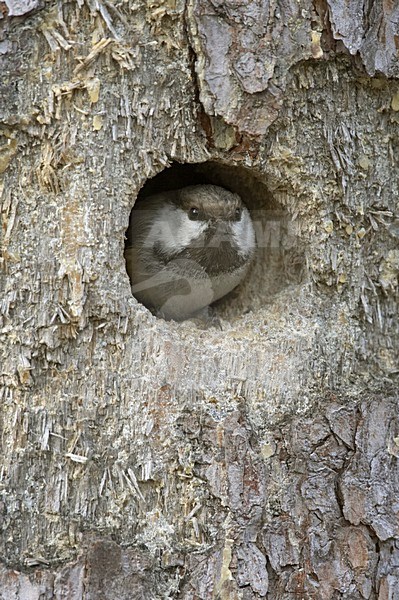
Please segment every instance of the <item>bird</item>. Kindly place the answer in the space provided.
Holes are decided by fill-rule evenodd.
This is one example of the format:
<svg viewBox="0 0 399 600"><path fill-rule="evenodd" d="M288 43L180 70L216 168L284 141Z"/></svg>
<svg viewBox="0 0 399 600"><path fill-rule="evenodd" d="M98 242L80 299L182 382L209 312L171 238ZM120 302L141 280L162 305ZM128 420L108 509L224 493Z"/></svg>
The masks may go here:
<svg viewBox="0 0 399 600"><path fill-rule="evenodd" d="M211 184L190 185L179 189L160 192L137 201L131 213L125 251L126 268L130 279L132 295L155 314L167 320L182 321L199 315L213 303L233 290L244 278L255 255L256 239L254 227L249 211L239 195L219 186Z"/></svg>

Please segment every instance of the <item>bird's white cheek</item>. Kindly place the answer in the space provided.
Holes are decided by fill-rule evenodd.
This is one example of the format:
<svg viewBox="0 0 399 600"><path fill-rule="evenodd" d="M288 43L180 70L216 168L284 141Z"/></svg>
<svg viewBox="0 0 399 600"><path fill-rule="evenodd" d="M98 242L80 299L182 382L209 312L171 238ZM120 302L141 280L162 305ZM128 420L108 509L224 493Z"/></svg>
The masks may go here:
<svg viewBox="0 0 399 600"><path fill-rule="evenodd" d="M168 207L159 212L152 226L147 239L148 246L152 246L155 243L159 243L165 251L172 254L182 251L194 241L206 229L206 224L202 222L191 221L183 210L179 209L170 210Z"/></svg>
<svg viewBox="0 0 399 600"><path fill-rule="evenodd" d="M182 211L183 215L181 217L180 225L177 231L175 242L181 250L189 246L204 232L207 227L207 224L203 222L190 220L186 214Z"/></svg>
<svg viewBox="0 0 399 600"><path fill-rule="evenodd" d="M247 256L253 253L255 249L256 244L254 227L248 211L243 211L242 217L240 221L234 222L232 226L233 237L236 245L237 245L239 253L243 256Z"/></svg>

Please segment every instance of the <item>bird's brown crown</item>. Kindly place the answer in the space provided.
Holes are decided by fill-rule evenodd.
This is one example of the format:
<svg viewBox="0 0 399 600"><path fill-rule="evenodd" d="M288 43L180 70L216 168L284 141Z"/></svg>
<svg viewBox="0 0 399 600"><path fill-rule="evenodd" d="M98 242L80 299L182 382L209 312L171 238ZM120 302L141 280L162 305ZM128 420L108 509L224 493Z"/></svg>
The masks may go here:
<svg viewBox="0 0 399 600"><path fill-rule="evenodd" d="M234 194L223 188L213 185L200 185L196 186L189 186L176 191L176 196L175 203L186 212L191 220L216 220L235 221L240 219L243 207L242 199L236 194Z"/></svg>

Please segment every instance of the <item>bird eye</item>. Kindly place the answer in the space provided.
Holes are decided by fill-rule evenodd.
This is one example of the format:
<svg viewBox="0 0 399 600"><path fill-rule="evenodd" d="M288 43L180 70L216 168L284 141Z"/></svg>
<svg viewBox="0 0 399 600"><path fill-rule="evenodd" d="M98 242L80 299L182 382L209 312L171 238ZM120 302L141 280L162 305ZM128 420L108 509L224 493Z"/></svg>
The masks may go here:
<svg viewBox="0 0 399 600"><path fill-rule="evenodd" d="M189 216L190 220L197 220L199 217L199 213L200 215L199 209L196 207L191 207L189 210Z"/></svg>
<svg viewBox="0 0 399 600"><path fill-rule="evenodd" d="M235 218L236 220L240 220L242 214L242 210L241 208L237 208L235 211Z"/></svg>

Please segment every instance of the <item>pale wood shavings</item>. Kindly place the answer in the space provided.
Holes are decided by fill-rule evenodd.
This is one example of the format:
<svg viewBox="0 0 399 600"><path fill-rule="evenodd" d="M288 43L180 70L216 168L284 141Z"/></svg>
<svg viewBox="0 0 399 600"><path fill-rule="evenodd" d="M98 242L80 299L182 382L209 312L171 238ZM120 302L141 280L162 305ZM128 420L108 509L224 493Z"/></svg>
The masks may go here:
<svg viewBox="0 0 399 600"><path fill-rule="evenodd" d="M131 71L137 67L136 60L137 62L137 54L135 51L124 46L122 44L114 43L111 50L111 54L114 60L119 64L121 68Z"/></svg>
<svg viewBox="0 0 399 600"><path fill-rule="evenodd" d="M42 27L41 31L46 39L52 52L58 52L61 48L66 51L70 50L73 46L73 42L65 39L55 28L49 27Z"/></svg>
<svg viewBox="0 0 399 600"><path fill-rule="evenodd" d="M109 45L113 43L113 40L109 38L103 38L97 42L89 53L85 58L81 58L80 61L81 61L79 65L75 67L74 72L75 75L79 74L83 70L88 68L94 61L98 56L102 54Z"/></svg>
<svg viewBox="0 0 399 600"><path fill-rule="evenodd" d="M41 161L40 165L36 171L39 183L42 188L50 191L53 193L59 193L60 189L59 181L56 168L55 156L55 152L50 142L48 142L43 146Z"/></svg>
<svg viewBox="0 0 399 600"><path fill-rule="evenodd" d="M5 251L10 240L11 235L14 227L17 213L17 209L19 201L18 197L13 197L10 193L5 196L8 197L8 202L4 202L2 206L2 210L3 224L5 231L2 238L2 251Z"/></svg>
<svg viewBox="0 0 399 600"><path fill-rule="evenodd" d="M6 132L1 132L6 139L4 143L0 145L0 175L5 172L17 152L18 144L17 140L13 135Z"/></svg>
<svg viewBox="0 0 399 600"><path fill-rule="evenodd" d="M66 452L65 457L70 459L73 463L74 462L81 464L86 464L88 460L88 457L71 453L67 453Z"/></svg>
<svg viewBox="0 0 399 600"><path fill-rule="evenodd" d="M114 27L112 22L112 18L107 9L105 5L99 0L95 0L95 4L97 9L100 13L109 30L117 41L119 38L119 36L116 31Z"/></svg>

